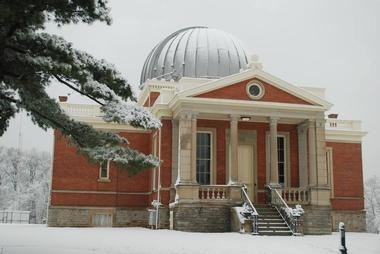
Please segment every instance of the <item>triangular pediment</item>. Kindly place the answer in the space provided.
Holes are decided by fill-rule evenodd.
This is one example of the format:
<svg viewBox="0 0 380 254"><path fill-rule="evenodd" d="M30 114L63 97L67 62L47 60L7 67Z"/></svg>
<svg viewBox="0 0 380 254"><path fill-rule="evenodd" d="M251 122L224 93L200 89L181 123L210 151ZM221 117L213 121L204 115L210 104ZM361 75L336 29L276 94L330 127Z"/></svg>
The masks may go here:
<svg viewBox="0 0 380 254"><path fill-rule="evenodd" d="M227 86L194 96L194 97L205 98L229 99L233 100L264 101L268 102L287 103L298 104L313 105L313 104L305 100L291 94L257 78L255 78L246 80ZM256 99L252 99L249 95L249 92L247 91L247 87L253 84L258 84L262 87L263 93L261 97Z"/></svg>
<svg viewBox="0 0 380 254"><path fill-rule="evenodd" d="M200 98L239 100L255 101L293 104L322 106L324 108L329 109L332 105L332 104L312 93L306 90L286 82L261 70L255 69L253 70L247 70L243 72L216 80L194 88L185 90L180 93L180 96ZM247 87L253 83L259 83L265 92L259 98L253 98L248 94Z"/></svg>

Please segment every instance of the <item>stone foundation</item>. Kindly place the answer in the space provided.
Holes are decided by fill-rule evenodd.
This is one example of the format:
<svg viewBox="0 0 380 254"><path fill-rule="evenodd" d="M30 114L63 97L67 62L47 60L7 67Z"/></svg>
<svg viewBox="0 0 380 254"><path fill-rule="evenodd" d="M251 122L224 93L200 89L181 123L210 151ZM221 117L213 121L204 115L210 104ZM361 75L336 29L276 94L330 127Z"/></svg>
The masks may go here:
<svg viewBox="0 0 380 254"><path fill-rule="evenodd" d="M159 211L159 222L158 229L169 229L170 225L169 214L169 208L160 208Z"/></svg>
<svg viewBox="0 0 380 254"><path fill-rule="evenodd" d="M304 213L303 218L304 222L303 225L304 234L320 235L325 234L331 234L331 210L330 206L303 206L304 211L305 209L305 215Z"/></svg>
<svg viewBox="0 0 380 254"><path fill-rule="evenodd" d="M344 211L336 210L331 212L332 218L332 230L334 231L338 231L338 228L339 222L343 222L345 225L346 231L357 232L365 232L366 230L366 213L364 210L356 211Z"/></svg>
<svg viewBox="0 0 380 254"><path fill-rule="evenodd" d="M173 229L175 230L195 232L231 232L230 211L230 206L207 205L203 204L193 204L189 205L181 204L177 204L172 208L173 218Z"/></svg>
<svg viewBox="0 0 380 254"><path fill-rule="evenodd" d="M134 208L136 209L128 208L104 208L82 207L49 207L48 212L48 226L55 227L92 227L92 216L95 214L105 214L103 213L111 214L113 218L112 226L117 227L139 227L148 227L148 213L147 209L141 208Z"/></svg>
<svg viewBox="0 0 380 254"><path fill-rule="evenodd" d="M115 211L114 225L112 226L119 227L147 227L148 223L148 213L147 209L126 209L116 208Z"/></svg>

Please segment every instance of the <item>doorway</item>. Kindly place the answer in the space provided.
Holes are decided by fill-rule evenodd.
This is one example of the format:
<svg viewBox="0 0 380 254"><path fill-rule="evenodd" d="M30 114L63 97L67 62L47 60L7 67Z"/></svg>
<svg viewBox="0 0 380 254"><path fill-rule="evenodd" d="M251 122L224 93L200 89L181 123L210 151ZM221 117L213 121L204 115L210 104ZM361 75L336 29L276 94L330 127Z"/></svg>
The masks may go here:
<svg viewBox="0 0 380 254"><path fill-rule="evenodd" d="M257 135L256 130L239 130L238 133L238 182L246 185L249 198L253 203L258 202L257 197ZM226 129L226 147L228 147L227 154L227 165L226 178L228 182L229 176L229 172L231 169L231 153L230 134L229 129Z"/></svg>
<svg viewBox="0 0 380 254"><path fill-rule="evenodd" d="M254 169L254 148L253 144L239 144L238 149L238 181L243 184L247 185L247 192L250 199L253 203L255 200L255 192Z"/></svg>

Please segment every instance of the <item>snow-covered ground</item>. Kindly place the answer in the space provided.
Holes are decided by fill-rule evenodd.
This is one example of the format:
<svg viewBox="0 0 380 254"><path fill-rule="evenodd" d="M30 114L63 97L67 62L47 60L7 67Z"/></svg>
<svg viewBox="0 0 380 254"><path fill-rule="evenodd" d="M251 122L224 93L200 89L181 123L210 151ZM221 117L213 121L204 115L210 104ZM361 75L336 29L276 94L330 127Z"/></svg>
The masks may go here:
<svg viewBox="0 0 380 254"><path fill-rule="evenodd" d="M236 254L253 253L257 254L264 253L272 254L321 253L338 253L339 237L337 233L327 236L282 237L270 236L254 236L235 233L192 233L164 230L157 231L141 228L51 228L41 225L20 225L0 224L0 254L13 254L17 253L40 254L50 253L59 254L85 254L114 253L141 254L145 253L160 254L177 253L175 254L189 253L193 254L200 253ZM347 241L348 253L357 253L376 254L380 253L380 235L364 233L347 233Z"/></svg>

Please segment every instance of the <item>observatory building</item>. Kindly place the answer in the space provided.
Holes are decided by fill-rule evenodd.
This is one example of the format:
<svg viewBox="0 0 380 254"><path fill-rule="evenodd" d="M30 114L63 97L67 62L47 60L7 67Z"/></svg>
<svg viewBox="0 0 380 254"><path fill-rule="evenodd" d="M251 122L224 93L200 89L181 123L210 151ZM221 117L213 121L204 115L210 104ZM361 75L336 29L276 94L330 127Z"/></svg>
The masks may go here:
<svg viewBox="0 0 380 254"><path fill-rule="evenodd" d="M162 123L161 129L155 131L138 129L125 125L107 123L103 121L98 106L61 103L62 107L73 119L91 124L95 128L117 132L128 139L131 147L143 153L156 155L162 162L159 167L145 170L133 176L109 163L91 163L77 152L59 132L55 132L53 169L48 221L48 226L151 226L185 231L214 232L242 231L267 235L328 234L337 229L338 222L344 221L348 231L365 231L362 159L362 137L366 134L361 130L360 121L338 119L337 114L328 114L332 104L325 99L323 88L301 87L287 82L265 71L257 56L248 56L241 44L234 36L219 30L206 27L190 27L174 32L155 46L148 55L142 70L138 104L150 110Z"/></svg>

